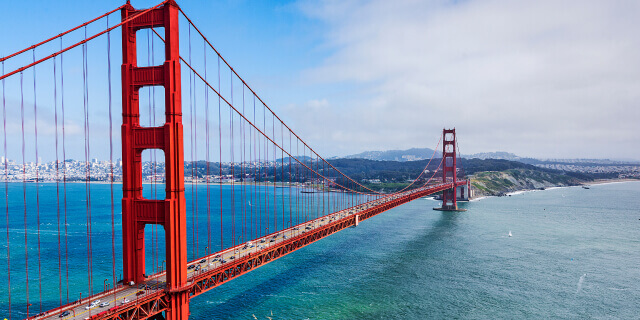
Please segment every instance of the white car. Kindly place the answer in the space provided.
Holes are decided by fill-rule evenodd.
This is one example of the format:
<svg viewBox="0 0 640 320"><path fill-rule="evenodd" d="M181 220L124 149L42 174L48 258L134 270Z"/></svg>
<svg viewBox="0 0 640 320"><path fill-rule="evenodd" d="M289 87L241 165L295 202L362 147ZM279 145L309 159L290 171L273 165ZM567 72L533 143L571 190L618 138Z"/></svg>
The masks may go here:
<svg viewBox="0 0 640 320"><path fill-rule="evenodd" d="M130 302L130 300L126 298L124 298L121 302L121 304L125 304Z"/></svg>
<svg viewBox="0 0 640 320"><path fill-rule="evenodd" d="M111 303L107 301L108 302L104 302L100 304L100 307L105 307L109 305Z"/></svg>

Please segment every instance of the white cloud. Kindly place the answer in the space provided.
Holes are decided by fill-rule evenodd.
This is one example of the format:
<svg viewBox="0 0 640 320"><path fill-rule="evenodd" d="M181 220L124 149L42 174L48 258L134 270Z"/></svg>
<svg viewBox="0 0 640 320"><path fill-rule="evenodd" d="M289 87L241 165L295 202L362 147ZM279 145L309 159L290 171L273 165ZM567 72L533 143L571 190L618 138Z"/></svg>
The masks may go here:
<svg viewBox="0 0 640 320"><path fill-rule="evenodd" d="M343 154L370 149L383 149L422 146L434 147L441 127L457 127L463 153L505 150L528 156L551 157L640 157L640 65L640 38L637 33L640 23L640 2L634 1L395 1L373 0L369 1L305 1L298 4L304 13L323 22L326 27L326 44L333 53L317 66L305 72L304 78L310 85L336 83L349 91L308 102L307 106L287 108L296 122L304 124L303 133L315 140L319 134L330 141L329 153ZM314 123L306 125L305 117L316 119ZM310 114L309 107L322 109Z"/></svg>

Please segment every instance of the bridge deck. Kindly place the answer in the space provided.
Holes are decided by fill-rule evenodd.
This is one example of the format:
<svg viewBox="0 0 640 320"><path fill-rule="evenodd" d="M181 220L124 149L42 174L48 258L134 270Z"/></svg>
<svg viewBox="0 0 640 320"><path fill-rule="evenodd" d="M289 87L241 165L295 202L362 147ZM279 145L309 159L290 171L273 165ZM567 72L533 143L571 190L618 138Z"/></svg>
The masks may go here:
<svg viewBox="0 0 640 320"><path fill-rule="evenodd" d="M399 194L378 199L324 216L242 244L195 260L188 263L188 275L190 298L199 295L249 271L345 228L356 225L356 220L361 221L405 203L452 187L452 183L443 183L409 191ZM145 282L133 285L125 285L90 297L30 318L29 319L145 319L166 310L169 301L165 289L166 284L165 273L161 272L150 276ZM101 301L89 309L90 302ZM466 184L466 181L457 181L456 186ZM68 310L69 315L61 316Z"/></svg>

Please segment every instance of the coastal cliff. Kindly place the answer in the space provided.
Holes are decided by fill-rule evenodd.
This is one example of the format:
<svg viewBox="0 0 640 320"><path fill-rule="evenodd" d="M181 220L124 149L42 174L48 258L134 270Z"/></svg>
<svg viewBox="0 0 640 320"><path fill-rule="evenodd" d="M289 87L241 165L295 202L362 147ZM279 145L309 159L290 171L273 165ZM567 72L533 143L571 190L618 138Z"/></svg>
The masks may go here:
<svg viewBox="0 0 640 320"><path fill-rule="evenodd" d="M472 188L476 197L487 196L501 196L507 193L523 190L529 190L542 189L552 187L573 186L582 184L588 181L562 174L526 169L511 169L502 171L490 171L478 172L470 176Z"/></svg>

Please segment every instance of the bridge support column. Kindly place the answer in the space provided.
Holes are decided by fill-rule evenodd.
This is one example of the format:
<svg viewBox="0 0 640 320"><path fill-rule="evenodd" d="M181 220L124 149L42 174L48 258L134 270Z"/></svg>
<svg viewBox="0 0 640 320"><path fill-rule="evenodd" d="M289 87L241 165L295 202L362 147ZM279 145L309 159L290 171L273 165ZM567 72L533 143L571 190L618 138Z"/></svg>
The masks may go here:
<svg viewBox="0 0 640 320"><path fill-rule="evenodd" d="M469 201L471 197L470 182L467 182L467 184L461 185L457 187L457 191L456 197L457 195L457 201Z"/></svg>
<svg viewBox="0 0 640 320"><path fill-rule="evenodd" d="M442 206L439 208L434 208L434 210L447 211L467 211L464 209L458 209L457 202L457 177L456 154L456 137L455 129L443 129L443 149L442 153L443 159L442 169L443 173L443 183L451 183L451 188L443 190L442 199Z"/></svg>
<svg viewBox="0 0 640 320"><path fill-rule="evenodd" d="M178 19L180 10L174 0L170 0L163 5L143 14L128 4L121 10L123 20L136 16L122 26L122 43L123 55L122 78L123 114L122 136L123 170L123 249L124 279L125 283L145 281L144 227L148 224L158 224L164 226L166 247L166 272L167 290L171 299L169 308L166 312L166 319L188 319L189 311L189 301L187 279L186 210L184 191L184 155L181 101L181 86ZM159 149L164 152L166 177L166 197L162 200L153 200L145 199L142 194L142 176L141 153L147 149ZM137 67L136 31L149 28L164 28L165 50L165 62L159 66ZM139 89L146 86L163 86L165 93L165 124L159 127L142 127L140 123L139 96Z"/></svg>

